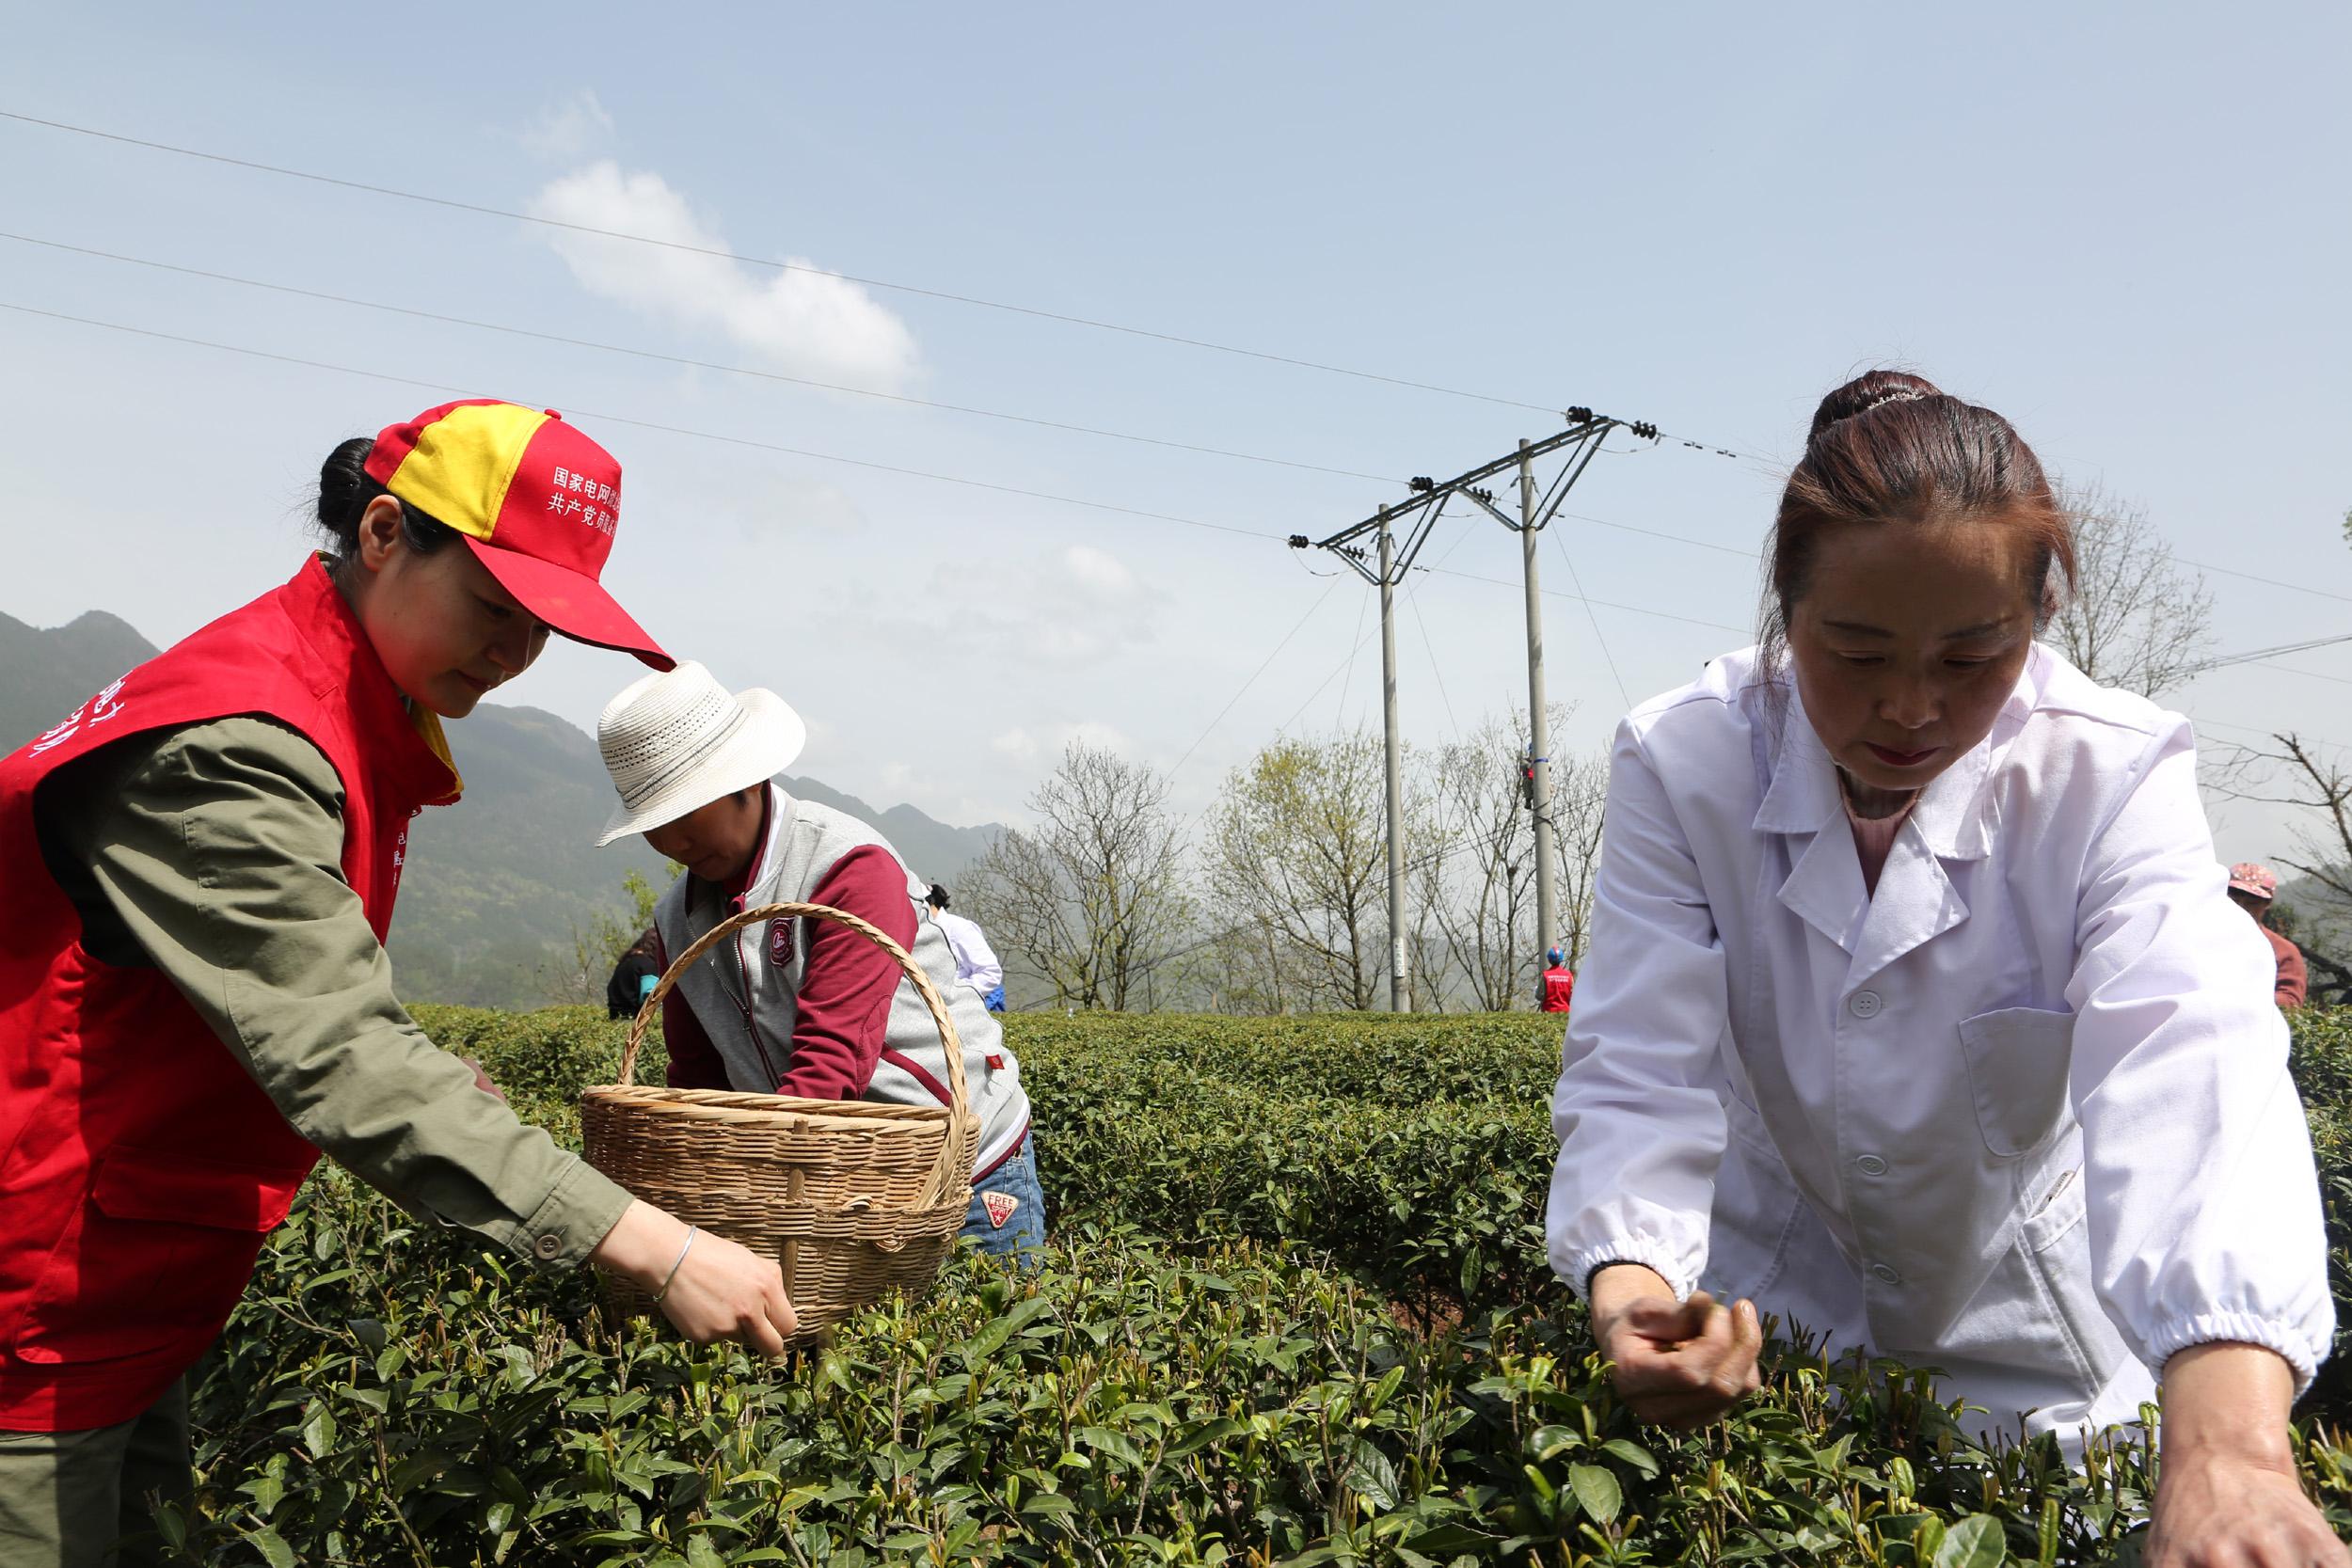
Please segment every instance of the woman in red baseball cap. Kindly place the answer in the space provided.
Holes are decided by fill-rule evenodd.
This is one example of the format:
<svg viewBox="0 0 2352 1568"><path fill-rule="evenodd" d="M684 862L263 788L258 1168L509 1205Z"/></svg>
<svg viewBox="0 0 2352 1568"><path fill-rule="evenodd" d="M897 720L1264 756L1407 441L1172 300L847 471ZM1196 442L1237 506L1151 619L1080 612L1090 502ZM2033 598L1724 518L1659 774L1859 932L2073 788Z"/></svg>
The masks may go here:
<svg viewBox="0 0 2352 1568"><path fill-rule="evenodd" d="M660 670L672 662L600 585L619 510L618 463L554 414L486 400L450 404L335 450L323 466L316 515L331 545L285 583L135 669L0 765L0 1560L69 1564L137 1561L147 1496L183 1496L191 1483L185 1377L240 1298L260 1247L322 1151L424 1216L471 1228L543 1267L596 1262L644 1283L681 1332L699 1342L729 1338L774 1354L796 1325L777 1264L643 1204L514 1115L473 1068L434 1047L400 1006L384 947L412 816L460 792L439 726L533 663L550 631L628 652Z"/></svg>

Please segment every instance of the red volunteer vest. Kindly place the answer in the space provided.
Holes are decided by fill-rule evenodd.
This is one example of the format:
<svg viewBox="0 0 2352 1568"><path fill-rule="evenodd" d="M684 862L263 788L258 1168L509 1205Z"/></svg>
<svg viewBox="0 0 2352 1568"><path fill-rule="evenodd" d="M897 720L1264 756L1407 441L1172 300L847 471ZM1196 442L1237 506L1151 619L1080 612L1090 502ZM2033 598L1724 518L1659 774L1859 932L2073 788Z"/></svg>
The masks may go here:
<svg viewBox="0 0 2352 1568"><path fill-rule="evenodd" d="M1541 1010L1545 1012L1566 1012L1570 1010L1574 981L1574 974L1563 967L1554 966L1546 970L1543 976L1543 993Z"/></svg>
<svg viewBox="0 0 2352 1568"><path fill-rule="evenodd" d="M324 754L342 782L343 870L380 942L389 927L409 820L421 806L454 799L456 777L420 732L348 607L315 557L291 582L209 626L119 680L0 766L0 1430L72 1431L113 1424L139 1414L202 1355L244 1291L264 1234L280 1223L317 1156L167 979L151 968L112 968L85 953L77 911L48 870L36 837L35 791L55 769L128 736L245 714L266 716L300 733Z"/></svg>

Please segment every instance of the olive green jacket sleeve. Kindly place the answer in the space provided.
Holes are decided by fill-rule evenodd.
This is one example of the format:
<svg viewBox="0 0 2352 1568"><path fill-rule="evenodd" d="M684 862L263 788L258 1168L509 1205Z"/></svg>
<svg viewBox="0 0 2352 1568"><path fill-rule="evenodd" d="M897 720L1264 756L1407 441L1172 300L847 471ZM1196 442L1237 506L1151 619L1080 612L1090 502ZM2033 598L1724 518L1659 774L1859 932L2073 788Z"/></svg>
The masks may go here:
<svg viewBox="0 0 2352 1568"><path fill-rule="evenodd" d="M47 859L86 918L85 946L106 962L149 962L174 983L302 1136L421 1216L472 1228L527 1258L550 1266L581 1263L622 1214L629 1195L476 1086L473 1070L430 1042L393 995L390 962L341 870L342 791L334 769L307 739L269 721L243 716L123 740L84 760L43 790L40 822Z"/></svg>

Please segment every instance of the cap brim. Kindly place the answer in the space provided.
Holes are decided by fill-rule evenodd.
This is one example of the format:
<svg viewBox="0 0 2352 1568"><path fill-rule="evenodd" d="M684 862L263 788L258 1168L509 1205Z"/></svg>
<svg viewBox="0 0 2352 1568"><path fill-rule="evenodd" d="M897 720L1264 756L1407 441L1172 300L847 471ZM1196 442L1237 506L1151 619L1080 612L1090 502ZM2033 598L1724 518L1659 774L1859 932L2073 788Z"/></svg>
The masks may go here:
<svg viewBox="0 0 2352 1568"><path fill-rule="evenodd" d="M807 738L804 721L780 697L763 689L750 689L736 695L746 711L746 721L739 731L690 772L633 811L625 804L616 810L596 841L597 847L607 847L619 838L660 827L738 790L762 784L779 773L798 757Z"/></svg>
<svg viewBox="0 0 2352 1568"><path fill-rule="evenodd" d="M670 671L675 663L596 579L574 570L459 534L479 562L525 610L557 632L575 641L628 653L658 671Z"/></svg>

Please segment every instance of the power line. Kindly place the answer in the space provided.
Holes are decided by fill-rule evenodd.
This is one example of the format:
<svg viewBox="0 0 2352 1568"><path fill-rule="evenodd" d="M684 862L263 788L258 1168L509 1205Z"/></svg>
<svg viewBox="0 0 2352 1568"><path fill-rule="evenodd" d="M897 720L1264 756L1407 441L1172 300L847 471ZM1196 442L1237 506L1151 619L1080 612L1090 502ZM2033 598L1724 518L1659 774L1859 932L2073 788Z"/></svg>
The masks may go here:
<svg viewBox="0 0 2352 1568"><path fill-rule="evenodd" d="M1167 772L1166 776L1172 778L1232 708L1273 663L1337 588L1341 579L1335 573L1324 594L1315 600L1261 664L1248 678Z"/></svg>
<svg viewBox="0 0 2352 1568"><path fill-rule="evenodd" d="M827 277L873 288L995 310L1496 404L1556 414L1546 405L1071 314L799 263L741 255L725 249L570 222L542 215L246 159L0 109L0 118L160 152L447 209L747 263L778 271Z"/></svg>
<svg viewBox="0 0 2352 1568"><path fill-rule="evenodd" d="M2352 678L2278 664L2275 660L2262 659L2249 661L2262 664L2265 668L2276 669L2285 673L2333 683L2352 685Z"/></svg>
<svg viewBox="0 0 2352 1568"><path fill-rule="evenodd" d="M0 109L0 119L185 158L456 211L735 261L782 272L824 277L883 290L1417 390L1555 415L1562 410L1549 405L1092 318L948 291L840 272L807 264L743 255L723 248L601 228L523 212L291 167ZM1662 433L1660 437L1694 451L1738 459L1766 461L1754 455Z"/></svg>
<svg viewBox="0 0 2352 1568"><path fill-rule="evenodd" d="M1223 523L817 451L583 408L572 410L582 418L679 436L843 465L1144 519L1222 532L1276 544L1285 543L1285 536ZM432 381L2 301L0 309L19 314L187 346L417 388L438 395L494 396L498 394ZM1596 604L1663 619L1740 630L1642 607L1595 600ZM1509 588L1518 585L1434 566L1419 569ZM1551 596L1578 597L1547 590Z"/></svg>
<svg viewBox="0 0 2352 1568"><path fill-rule="evenodd" d="M2248 662L2266 662L2278 656L2304 652L2352 641L2352 632L2252 650L2232 655L2219 657L2198 665L2193 673L2198 673Z"/></svg>
<svg viewBox="0 0 2352 1568"><path fill-rule="evenodd" d="M1593 608L1592 600L1585 599L1584 609L1625 706L1629 711L1632 707L1630 697ZM1570 555L1555 534L1554 542L1559 545L1559 553L1580 597L1583 598L1581 582Z"/></svg>
<svg viewBox="0 0 2352 1568"><path fill-rule="evenodd" d="M2264 577L2235 569L2220 567L2210 563L2175 557L2181 563L2201 570L2220 573L2270 586L2352 604L2352 595L2313 588L2308 585Z"/></svg>
<svg viewBox="0 0 2352 1568"><path fill-rule="evenodd" d="M1661 619L1743 635L1753 635L1753 629L1661 611L1650 608L1603 600L1550 589L1542 589L1543 596L1580 599L1589 605L1610 608ZM1452 577L1496 586L1518 589L1523 585L1456 570L1448 570L1437 565L1414 568L1430 574Z"/></svg>
<svg viewBox="0 0 2352 1568"><path fill-rule="evenodd" d="M591 420L960 485L1281 543L1281 537L1240 527L894 465L580 408L577 413ZM421 388L433 392L477 396L490 395L443 384L39 309L0 300L0 309L187 345Z"/></svg>
<svg viewBox="0 0 2352 1568"><path fill-rule="evenodd" d="M1360 635L1363 623L1372 601L1368 598L1359 603L1359 638L1351 648L1345 666L1346 673L1341 688L1337 717L1337 727L1343 729L1346 724L1346 706L1348 695L1352 688L1353 669L1358 657L1372 636Z"/></svg>
<svg viewBox="0 0 2352 1568"><path fill-rule="evenodd" d="M263 291L453 325L701 370L1049 429L1296 469L1394 484L1403 481L1389 476L974 406L925 399L506 325L244 277L0 230L2 240Z"/></svg>
<svg viewBox="0 0 2352 1568"><path fill-rule="evenodd" d="M1404 594L1412 611L1428 657L1433 676L1437 682L1452 730L1457 740L1461 737L1461 728L1456 715L1451 705L1450 694L1442 678L1442 665L1435 654L1433 642L1427 631L1425 622L1419 609L1417 597L1407 585Z"/></svg>
<svg viewBox="0 0 2352 1568"><path fill-rule="evenodd" d="M2183 716L2186 718L2199 729L2220 729L2261 737L2265 739L2276 739L2280 734L2293 734L2307 744L2316 744L2342 752L2352 752L2352 745L2296 730L2292 726L2266 728L2212 720L2184 711Z"/></svg>
<svg viewBox="0 0 2352 1568"><path fill-rule="evenodd" d="M1749 549L1579 514L1573 514L1561 511L1557 515L1606 528L1674 542L1699 548L1729 554L1752 560L1761 560L1761 549Z"/></svg>

